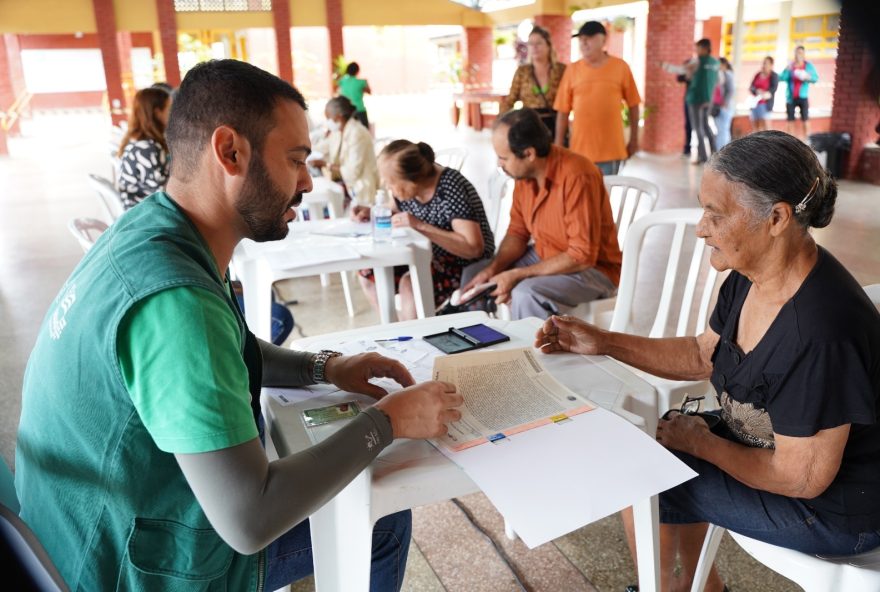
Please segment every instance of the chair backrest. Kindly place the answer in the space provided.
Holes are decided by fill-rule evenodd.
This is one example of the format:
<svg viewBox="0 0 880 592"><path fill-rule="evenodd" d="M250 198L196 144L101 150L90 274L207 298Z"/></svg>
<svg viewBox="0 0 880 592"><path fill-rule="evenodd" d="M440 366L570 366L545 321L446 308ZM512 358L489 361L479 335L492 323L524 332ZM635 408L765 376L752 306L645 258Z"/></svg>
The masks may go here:
<svg viewBox="0 0 880 592"><path fill-rule="evenodd" d="M880 284L874 284L872 285L864 286L864 289L867 294L876 307L880 310Z"/></svg>
<svg viewBox="0 0 880 592"><path fill-rule="evenodd" d="M105 210L108 215L111 222L116 220L124 211L123 201L113 184L105 178L95 174L89 174L89 181L90 185L97 193Z"/></svg>
<svg viewBox="0 0 880 592"><path fill-rule="evenodd" d="M639 217L654 210L659 196L659 187L654 183L633 177L617 175L604 176L604 183L611 202L613 218L618 231L618 244L622 246L624 244L627 231L633 222Z"/></svg>
<svg viewBox="0 0 880 592"><path fill-rule="evenodd" d="M498 167L489 178L488 185L488 199L486 203L486 214L492 231L495 237L496 245L500 245L501 240L506 232L510 219L510 210L512 203L514 181Z"/></svg>
<svg viewBox="0 0 880 592"><path fill-rule="evenodd" d="M435 162L441 165L460 171L468 154L467 149L462 147L456 147L454 148L448 148L435 151Z"/></svg>
<svg viewBox="0 0 880 592"><path fill-rule="evenodd" d="M20 589L37 590L41 592L63 592L69 590L45 550L31 530L18 516L19 504L15 492L12 473L4 460L0 459L0 545L11 554L4 559L4 581L17 585Z"/></svg>
<svg viewBox="0 0 880 592"><path fill-rule="evenodd" d="M395 139L389 136L384 136L382 137L374 139L374 149L376 156L390 143Z"/></svg>
<svg viewBox="0 0 880 592"><path fill-rule="evenodd" d="M680 296L680 303L674 336L700 334L707 325L709 309L719 276L718 272L709 265L704 240L695 236L695 228L702 214L702 209L698 208L660 210L647 214L637 219L629 228L623 250L624 256L618 293L610 330L615 331L632 331L631 326L640 259L645 255L642 248L647 231L653 227L664 226L672 229L672 239L669 245L664 278L653 324L648 337L666 337L674 293ZM683 278L679 273L680 261L687 257L686 243L693 245L687 272ZM691 323L694 301L701 287L702 292L698 300L695 323ZM650 254L662 256L666 251L659 246L651 245ZM642 298L638 301L641 308L646 299Z"/></svg>
<svg viewBox="0 0 880 592"><path fill-rule="evenodd" d="M68 224L68 229L77 240L85 253L92 247L98 238L109 226L104 222L93 218L74 218Z"/></svg>

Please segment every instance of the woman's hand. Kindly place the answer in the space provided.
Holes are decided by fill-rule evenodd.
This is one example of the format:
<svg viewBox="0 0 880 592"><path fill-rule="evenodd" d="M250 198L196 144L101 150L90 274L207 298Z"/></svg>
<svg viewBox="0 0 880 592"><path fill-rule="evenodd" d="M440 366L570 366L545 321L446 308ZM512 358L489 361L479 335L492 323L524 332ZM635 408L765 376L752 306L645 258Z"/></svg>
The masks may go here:
<svg viewBox="0 0 880 592"><path fill-rule="evenodd" d="M700 457L699 451L703 448L705 440L711 434L707 422L698 416L694 415L687 415L676 412L667 420L660 419L657 429L656 440L669 449L676 450Z"/></svg>
<svg viewBox="0 0 880 592"><path fill-rule="evenodd" d="M602 338L605 332L598 328L574 317L568 316L554 316L550 317L536 333L534 347L539 348L545 353L564 352L570 352L588 355L597 355L602 353Z"/></svg>
<svg viewBox="0 0 880 592"><path fill-rule="evenodd" d="M425 224L424 222L408 212L400 212L393 215L391 220L393 228L398 228L409 227L418 232Z"/></svg>
<svg viewBox="0 0 880 592"><path fill-rule="evenodd" d="M370 207L361 205L355 205L357 204L351 206L350 213L351 220L362 223L369 222L371 218L370 211Z"/></svg>

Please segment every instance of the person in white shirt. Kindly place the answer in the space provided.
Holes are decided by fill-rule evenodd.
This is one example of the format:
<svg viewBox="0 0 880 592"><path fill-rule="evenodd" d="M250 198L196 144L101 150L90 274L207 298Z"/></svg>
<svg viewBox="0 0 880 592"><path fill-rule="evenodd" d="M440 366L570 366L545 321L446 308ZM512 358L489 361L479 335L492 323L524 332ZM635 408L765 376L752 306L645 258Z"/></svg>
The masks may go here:
<svg viewBox="0 0 880 592"><path fill-rule="evenodd" d="M310 164L324 170L324 174L343 185L347 198L360 205L369 205L374 203L378 182L378 172L373 140L369 131L353 117L356 109L348 98L340 96L327 101L325 112L329 134L313 146L315 151L323 153L324 158L312 160Z"/></svg>

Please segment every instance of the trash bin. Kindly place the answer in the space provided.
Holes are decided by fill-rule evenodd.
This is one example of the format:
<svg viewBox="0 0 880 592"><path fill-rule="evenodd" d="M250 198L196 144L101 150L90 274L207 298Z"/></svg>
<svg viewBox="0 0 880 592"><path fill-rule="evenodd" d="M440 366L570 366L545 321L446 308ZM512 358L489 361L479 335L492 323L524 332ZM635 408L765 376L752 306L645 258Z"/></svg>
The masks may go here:
<svg viewBox="0 0 880 592"><path fill-rule="evenodd" d="M851 137L849 133L827 132L815 133L809 136L810 145L820 158L820 162L824 161L825 170L834 177L839 178L842 173L843 159L846 153L850 151L851 147Z"/></svg>

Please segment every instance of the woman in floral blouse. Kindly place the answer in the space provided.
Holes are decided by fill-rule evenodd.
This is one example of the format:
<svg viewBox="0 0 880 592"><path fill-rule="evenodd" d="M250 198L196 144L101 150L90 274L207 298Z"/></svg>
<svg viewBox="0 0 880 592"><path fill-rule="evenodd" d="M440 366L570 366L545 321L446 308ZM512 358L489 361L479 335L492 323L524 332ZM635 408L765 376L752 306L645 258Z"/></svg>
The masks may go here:
<svg viewBox="0 0 880 592"><path fill-rule="evenodd" d="M558 87L566 67L563 63L557 62L549 31L536 25L528 37L530 63L518 67L512 82L509 94L500 104L500 112L504 113L512 109L516 101L522 101L523 107L535 109L551 133L555 133L556 112L552 108Z"/></svg>

